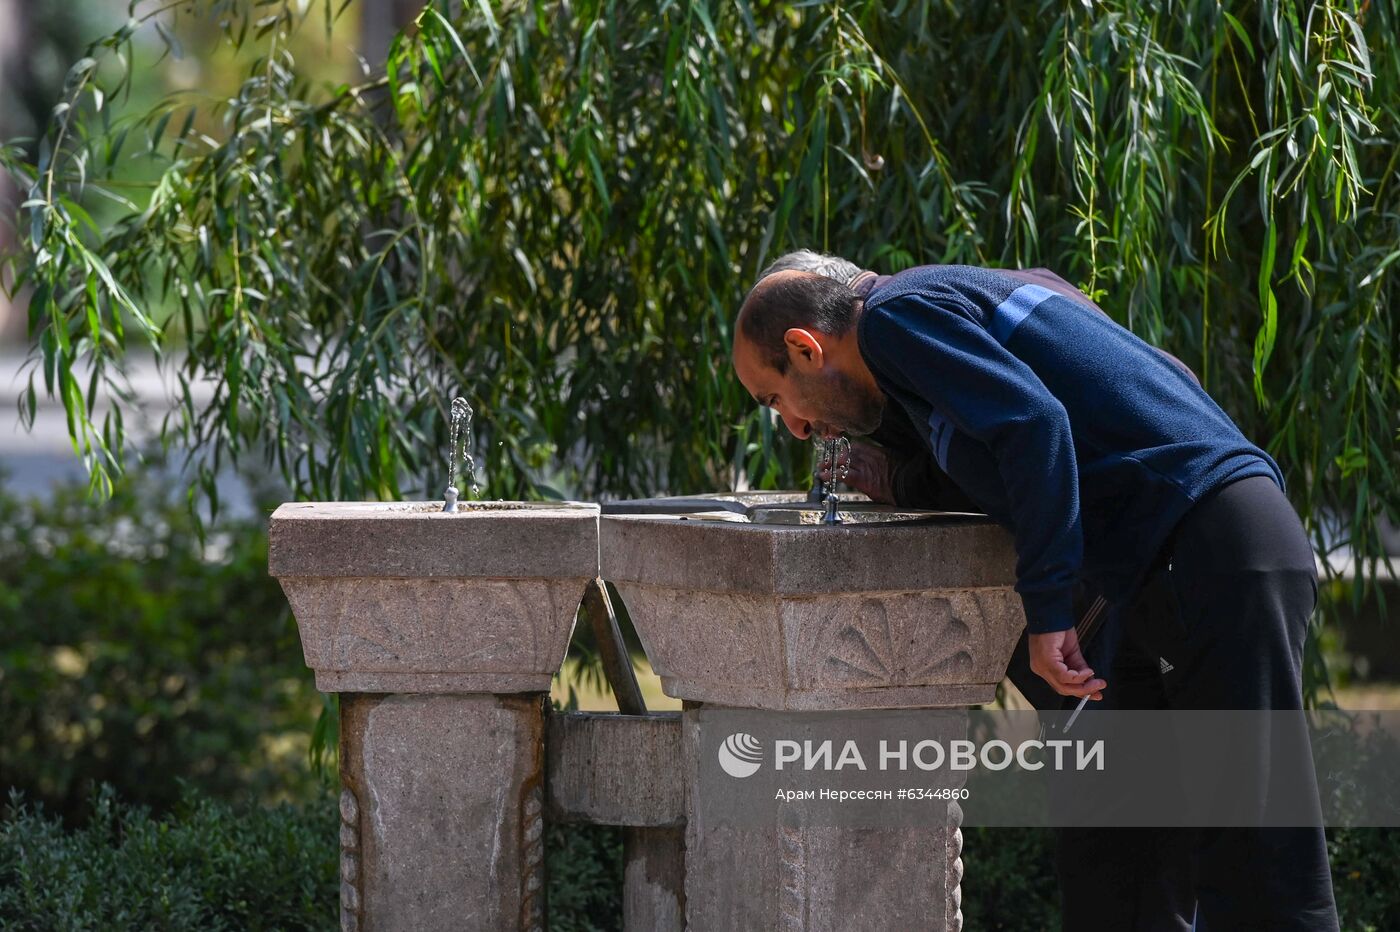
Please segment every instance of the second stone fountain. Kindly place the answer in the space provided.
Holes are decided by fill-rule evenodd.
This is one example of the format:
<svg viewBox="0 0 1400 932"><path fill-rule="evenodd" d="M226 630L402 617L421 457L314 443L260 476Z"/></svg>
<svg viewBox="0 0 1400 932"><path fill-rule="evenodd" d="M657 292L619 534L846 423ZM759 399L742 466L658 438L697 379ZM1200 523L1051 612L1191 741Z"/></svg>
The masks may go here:
<svg viewBox="0 0 1400 932"><path fill-rule="evenodd" d="M269 565L292 605L307 665L314 670L318 690L340 694L341 930L543 929L544 923L544 725L551 679L563 663L581 596L597 570L597 505L573 503L467 502L446 514L441 503L303 503L284 503L271 517Z"/></svg>
<svg viewBox="0 0 1400 932"><path fill-rule="evenodd" d="M685 907L687 928L866 929L960 929L961 809L949 802L943 828L843 828L812 824L725 826L707 824L696 800L724 791L702 781L729 779L702 765L700 734L706 710L768 710L798 717L818 711L963 707L992 701L1025 620L1013 586L1015 558L1009 534L984 518L913 512L844 499L839 525L823 521L829 508L799 492L726 494L605 506L600 523L601 574L616 585L666 694L681 699L686 801Z"/></svg>
<svg viewBox="0 0 1400 932"><path fill-rule="evenodd" d="M991 701L1024 623L1019 596L1013 591L1015 558L1009 534L983 517L895 509L860 501L844 501L841 525L823 524L824 508L808 502L804 493L763 492L648 500L604 506L600 529L600 569L623 597L649 659L669 696L770 709L902 708L969 705Z"/></svg>

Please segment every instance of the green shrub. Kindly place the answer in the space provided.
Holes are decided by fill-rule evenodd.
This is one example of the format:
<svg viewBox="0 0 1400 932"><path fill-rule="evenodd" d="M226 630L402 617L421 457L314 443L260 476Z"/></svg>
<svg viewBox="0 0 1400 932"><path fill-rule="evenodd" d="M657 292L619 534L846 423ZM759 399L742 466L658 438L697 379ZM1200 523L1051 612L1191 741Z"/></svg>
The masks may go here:
<svg viewBox="0 0 1400 932"><path fill-rule="evenodd" d="M962 903L965 928L971 930L1005 930L1009 932L1051 932L1060 928L1059 901L1054 859L1055 843L1053 830L1038 828L975 828L964 828Z"/></svg>
<svg viewBox="0 0 1400 932"><path fill-rule="evenodd" d="M609 932L622 929L623 835L620 827L567 824L550 824L546 833L546 855L548 926L552 932Z"/></svg>
<svg viewBox="0 0 1400 932"><path fill-rule="evenodd" d="M119 801L116 790L105 784L85 801L79 828L71 828L14 793L0 820L0 927L9 930L240 929L332 929L338 923L338 819L332 794L322 793L305 803L272 807L241 807L211 799L185 784L178 802L162 817L153 817L147 808ZM556 932L604 932L621 929L622 830L618 827L550 824L547 831L547 854L549 927Z"/></svg>
<svg viewBox="0 0 1400 932"><path fill-rule="evenodd" d="M299 806L241 808L202 796L186 785L178 803L162 818L153 817L146 808L122 803L109 785L87 800L82 827L73 830L15 796L0 818L0 928L21 932L44 929L334 929L338 912L336 813L332 794L324 793ZM963 903L966 929L1048 931L1059 929L1052 832L1045 829L965 829ZM549 927L557 932L602 932L621 928L622 830L613 826L551 825L546 829ZM1400 829L1345 829L1327 833L1342 929L1369 932L1400 928Z"/></svg>
<svg viewBox="0 0 1400 932"><path fill-rule="evenodd" d="M1343 930L1350 932L1383 932L1400 928L1400 829L1388 828L1336 829L1328 831L1328 844L1335 892Z"/></svg>
<svg viewBox="0 0 1400 932"><path fill-rule="evenodd" d="M153 478L125 484L105 506L90 501L80 487L57 489L51 502L21 501L0 491L0 774L0 795L11 786L67 818L82 810L92 785L110 782L121 799L162 809L178 800L182 778L215 796L254 795L266 799L307 791L315 783L306 764L306 746L319 703L284 597L267 572L266 530L263 521L224 522L213 526L202 544L184 502L172 501Z"/></svg>
<svg viewBox="0 0 1400 932"><path fill-rule="evenodd" d="M111 786L103 786L91 799L81 828L70 830L59 819L21 802L17 792L0 820L0 928L22 932L30 930L190 930L331 929L338 926L337 835L338 817L332 797L325 793L307 805L239 808L187 791L165 817L155 818L146 808L119 802Z"/></svg>

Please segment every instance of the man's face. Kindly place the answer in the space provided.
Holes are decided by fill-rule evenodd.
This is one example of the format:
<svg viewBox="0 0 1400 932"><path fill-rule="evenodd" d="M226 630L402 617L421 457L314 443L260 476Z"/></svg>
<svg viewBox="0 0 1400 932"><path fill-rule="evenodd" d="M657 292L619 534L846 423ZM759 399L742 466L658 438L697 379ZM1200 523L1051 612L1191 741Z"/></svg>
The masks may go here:
<svg viewBox="0 0 1400 932"><path fill-rule="evenodd" d="M803 441L813 436L834 437L844 433L860 435L872 432L880 424L885 398L878 390L868 387L834 355L824 352L823 341L830 341L825 335L809 331L790 331L786 345L789 361L787 372L779 374L741 333L735 341L733 360L740 381L759 403L776 410L791 433Z"/></svg>

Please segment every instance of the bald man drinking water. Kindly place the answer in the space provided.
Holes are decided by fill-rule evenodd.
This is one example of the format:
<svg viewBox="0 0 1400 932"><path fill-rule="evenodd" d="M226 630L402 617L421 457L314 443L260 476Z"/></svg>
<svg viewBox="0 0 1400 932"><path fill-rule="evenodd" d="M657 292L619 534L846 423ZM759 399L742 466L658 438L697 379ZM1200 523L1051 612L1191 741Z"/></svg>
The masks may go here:
<svg viewBox="0 0 1400 932"><path fill-rule="evenodd" d="M877 432L892 408L914 428L948 485L1011 532L1015 544L1017 585L1027 619L1029 667L1061 697L1086 697L1115 708L1225 709L1301 709L1301 653L1318 588L1313 554L1273 459L1249 441L1181 364L1120 327L1069 284L1044 270L995 270L965 266L921 266L890 276L858 275L852 285L786 257L747 294L736 325L732 357L737 376L759 403L773 408L799 439ZM1060 882L1065 929L1275 929L1324 930L1338 928L1323 835L1319 828L1175 830L1079 829L1060 833ZM1115 646L1109 669L1097 671L1087 663L1075 632L1074 592L1083 583L1108 599Z"/></svg>

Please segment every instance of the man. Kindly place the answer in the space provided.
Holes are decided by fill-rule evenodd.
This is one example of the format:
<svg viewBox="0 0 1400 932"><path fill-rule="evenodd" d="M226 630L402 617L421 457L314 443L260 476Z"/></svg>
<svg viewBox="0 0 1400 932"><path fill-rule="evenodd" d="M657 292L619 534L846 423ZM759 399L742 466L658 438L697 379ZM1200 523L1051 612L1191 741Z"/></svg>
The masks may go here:
<svg viewBox="0 0 1400 932"><path fill-rule="evenodd" d="M899 405L887 406L878 427L868 437L873 443L852 440L846 466L845 483L878 502L916 508L960 512L976 512L980 509L938 466L921 434ZM780 271L795 270L818 274L849 285L862 300L876 284L888 279L842 258L799 249L780 257L760 274L759 281ZM1027 632L1022 632L1008 665L1007 677L1032 707L1041 710L1059 709L1063 702L1051 685L1034 674L1029 665ZM1112 652L1114 631L1101 633L1104 619L1104 600L1080 579L1075 589L1074 610L1077 637L1086 642L1085 651L1088 659L1088 640L1099 634L1094 650L1104 659ZM1048 269L1031 269L1022 273L1040 283L1086 301L1102 314L1102 309ZM1161 349L1156 350L1199 384L1196 375L1179 359ZM830 481L829 465L819 475L823 481Z"/></svg>
<svg viewBox="0 0 1400 932"><path fill-rule="evenodd" d="M1120 708L1301 709L1301 654L1318 586L1313 556L1273 459L1249 442L1181 365L1104 316L1084 295L1048 272L928 265L852 286L791 266L767 275L746 296L736 326L732 360L740 380L760 403L774 408L797 438L878 432L893 408L915 425L940 470L970 502L1012 531L1017 554L1017 585L1027 617L1029 667L1060 696L1099 700ZM1178 831L1079 830L1062 835L1060 876L1066 928L1186 929L1194 913L1198 929L1336 929L1337 923L1322 832L1316 829ZM1118 644L1107 679L1086 663L1075 631L1074 586L1084 582L1109 600Z"/></svg>

